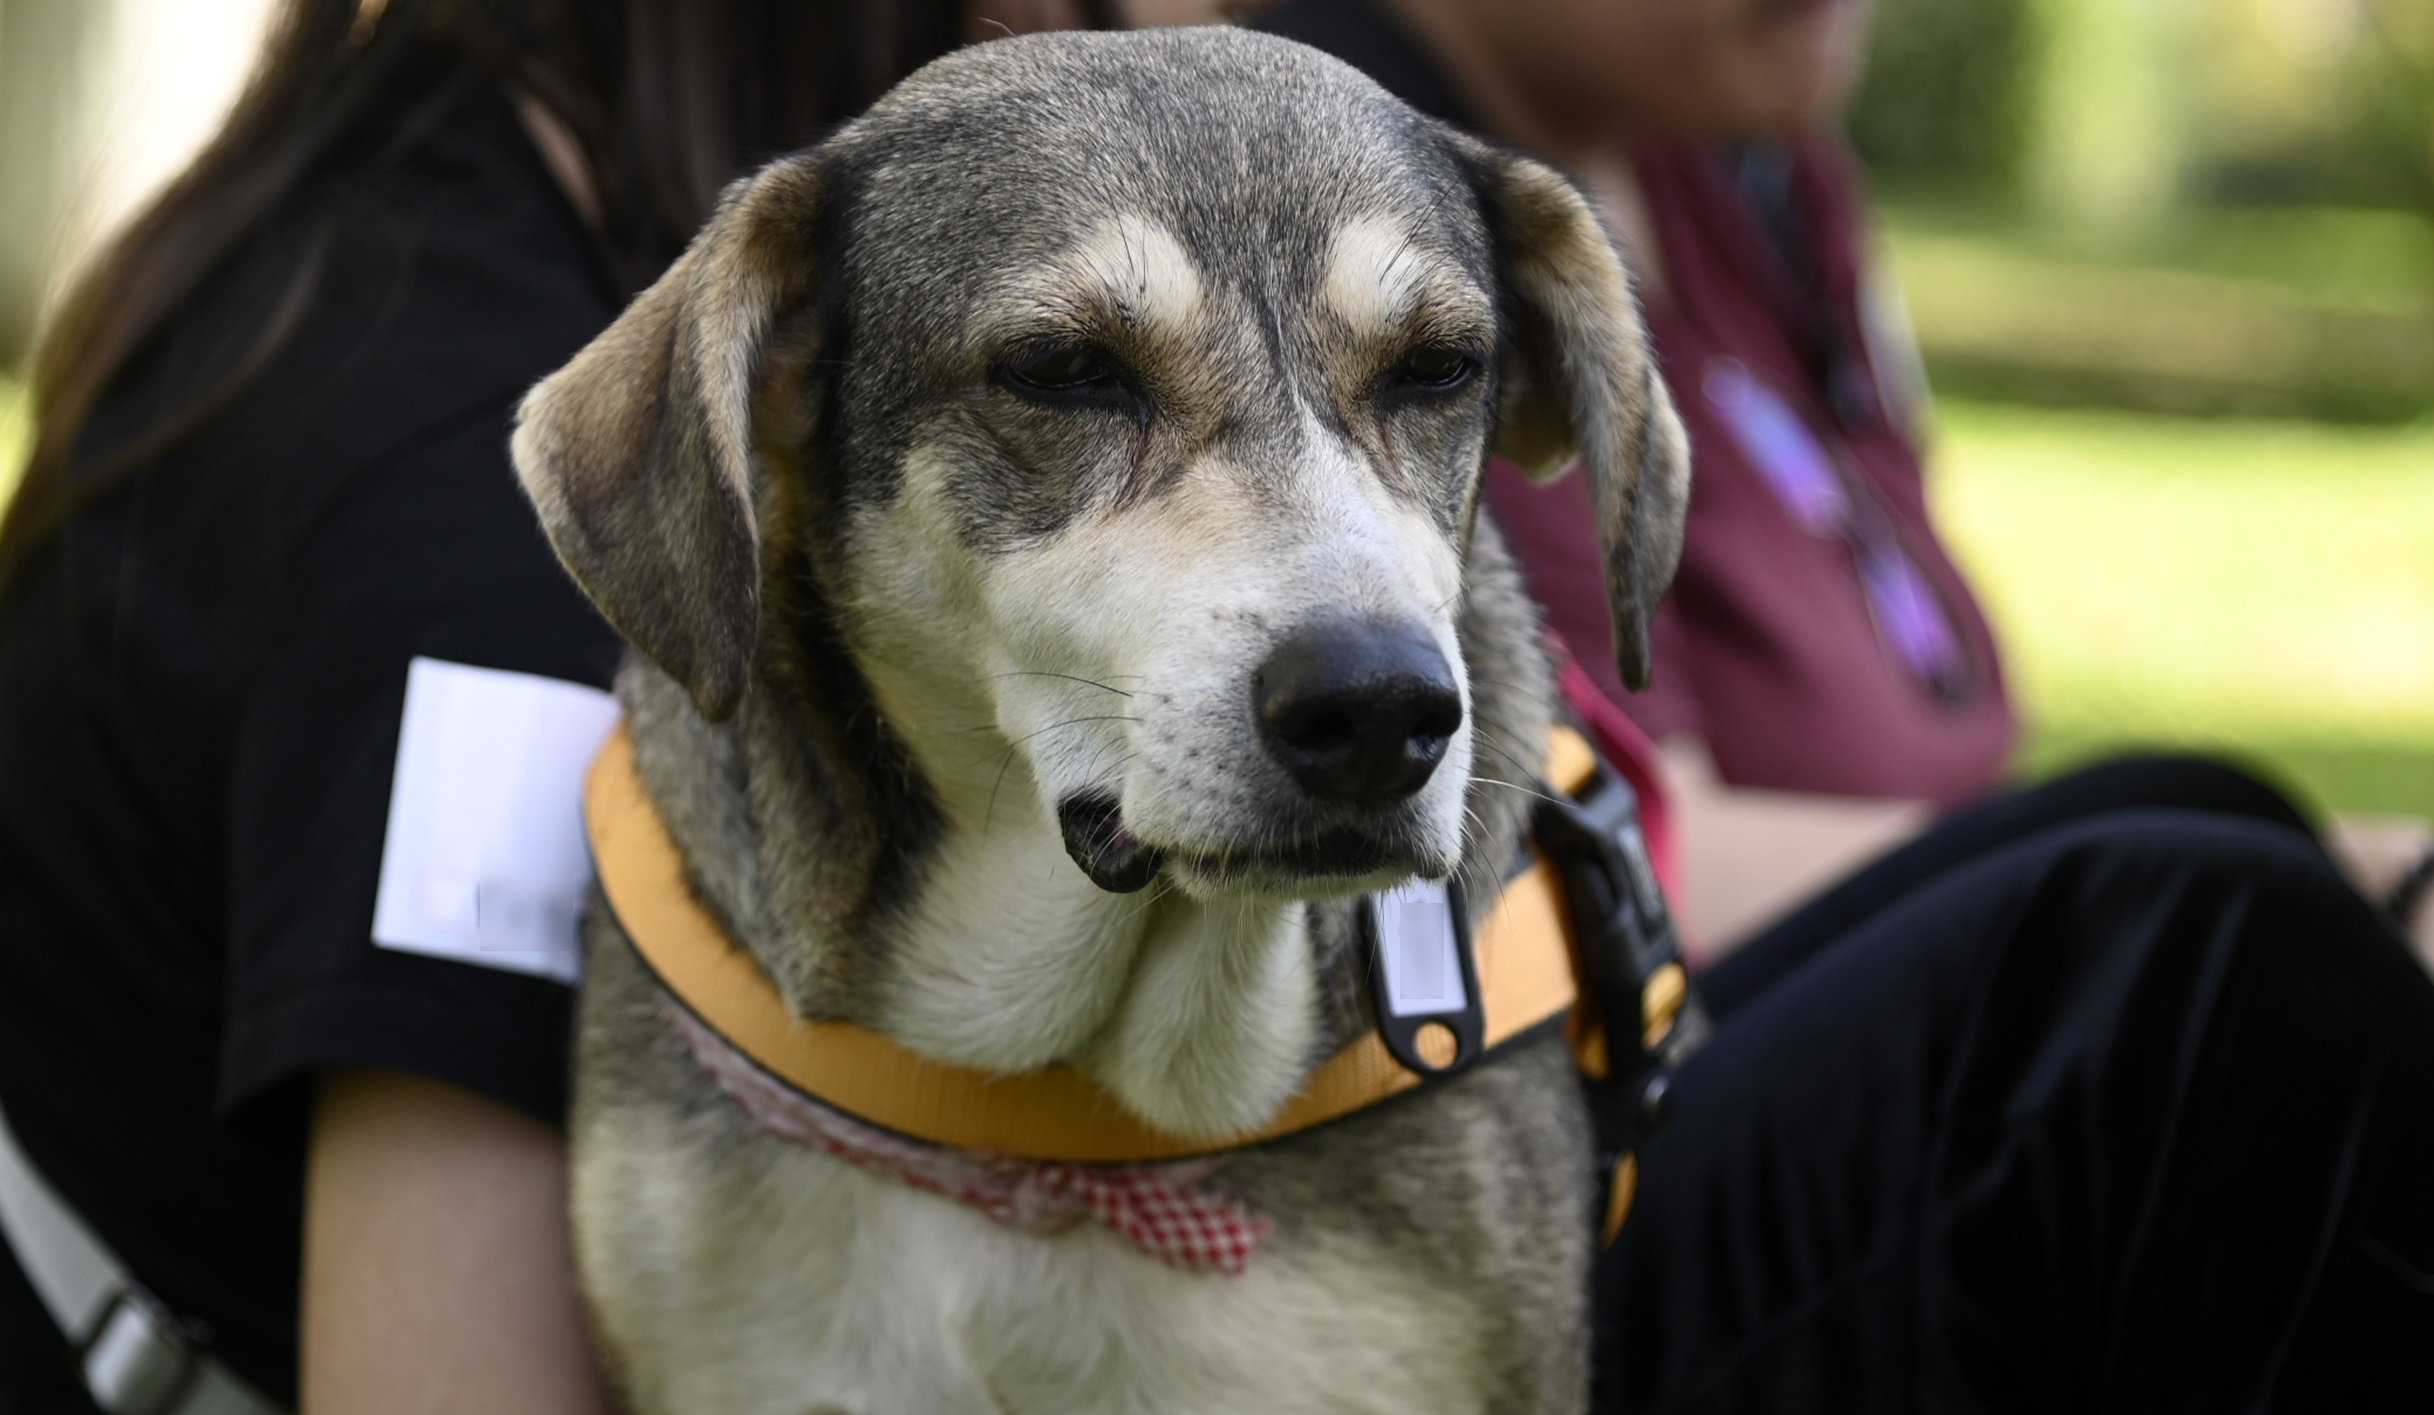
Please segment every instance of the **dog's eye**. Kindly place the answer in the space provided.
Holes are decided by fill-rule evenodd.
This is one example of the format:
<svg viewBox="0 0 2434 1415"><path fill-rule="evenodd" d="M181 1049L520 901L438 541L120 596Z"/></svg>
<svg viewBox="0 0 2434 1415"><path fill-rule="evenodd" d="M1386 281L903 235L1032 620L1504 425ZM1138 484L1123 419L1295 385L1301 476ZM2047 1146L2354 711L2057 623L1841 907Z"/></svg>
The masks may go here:
<svg viewBox="0 0 2434 1415"><path fill-rule="evenodd" d="M1004 371L1007 380L1027 392L1072 393L1114 385L1116 374L1112 360L1104 351L1084 344L1051 348L1019 355L1007 364Z"/></svg>
<svg viewBox="0 0 2434 1415"><path fill-rule="evenodd" d="M1394 381L1408 388L1430 391L1446 391L1460 386L1470 378L1478 366L1475 360L1460 350L1438 346L1425 346L1411 352L1396 370Z"/></svg>

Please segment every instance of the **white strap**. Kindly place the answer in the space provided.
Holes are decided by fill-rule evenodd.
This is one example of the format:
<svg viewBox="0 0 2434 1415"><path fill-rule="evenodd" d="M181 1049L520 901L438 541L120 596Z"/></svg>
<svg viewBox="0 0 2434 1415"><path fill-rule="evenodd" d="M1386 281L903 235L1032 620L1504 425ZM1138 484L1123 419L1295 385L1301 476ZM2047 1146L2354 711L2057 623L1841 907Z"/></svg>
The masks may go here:
<svg viewBox="0 0 2434 1415"><path fill-rule="evenodd" d="M84 1221L31 1165L0 1114L0 1229L29 1281L80 1358L87 1387L97 1405L109 1415L281 1415L280 1408L193 1344L172 1316L141 1287Z"/></svg>
<svg viewBox="0 0 2434 1415"><path fill-rule="evenodd" d="M30 1282L62 1330L74 1342L87 1333L114 1291L121 1287L117 1265L105 1247L30 1164L0 1114L0 1225Z"/></svg>

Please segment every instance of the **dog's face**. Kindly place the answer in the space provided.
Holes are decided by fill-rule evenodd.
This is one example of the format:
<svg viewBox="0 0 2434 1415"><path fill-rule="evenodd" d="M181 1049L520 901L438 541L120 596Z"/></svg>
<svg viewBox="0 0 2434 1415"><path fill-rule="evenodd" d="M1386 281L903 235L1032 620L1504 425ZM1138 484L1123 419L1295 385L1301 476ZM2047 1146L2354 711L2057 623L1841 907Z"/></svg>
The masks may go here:
<svg viewBox="0 0 2434 1415"><path fill-rule="evenodd" d="M1074 861L1102 890L1127 891L1162 876L1195 897L1326 893L1452 870L1462 845L1474 693L1455 630L1482 466L1492 444L1550 471L1578 450L1597 481L1625 676L1645 676L1645 617L1675 561L1687 472L1680 431L1650 368L1620 268L1593 216L1560 177L1419 118L1349 69L1294 45L1237 31L1003 40L933 64L830 143L740 184L690 253L601 339L527 401L516 461L560 554L601 608L716 719L769 679L815 617L947 816L988 829L1008 798L1058 829Z"/></svg>
<svg viewBox="0 0 2434 1415"><path fill-rule="evenodd" d="M865 461L895 483L850 508L841 579L859 592L848 616L878 697L952 796L959 765L978 763L973 788L990 788L1004 761L956 729L992 723L1058 819L1072 855L1103 888L1134 888L1159 873L1197 895L1230 888L1291 893L1452 868L1472 746L1462 656L1453 630L1480 466L1490 428L1497 313L1488 243L1453 163L1380 162L1378 120L1318 87L1261 109L1147 67L1039 89L1027 63L992 64L985 48L967 68L897 101L947 116L992 113L990 142L902 144L854 207L846 276L862 357L844 370L840 402L875 446Z"/></svg>

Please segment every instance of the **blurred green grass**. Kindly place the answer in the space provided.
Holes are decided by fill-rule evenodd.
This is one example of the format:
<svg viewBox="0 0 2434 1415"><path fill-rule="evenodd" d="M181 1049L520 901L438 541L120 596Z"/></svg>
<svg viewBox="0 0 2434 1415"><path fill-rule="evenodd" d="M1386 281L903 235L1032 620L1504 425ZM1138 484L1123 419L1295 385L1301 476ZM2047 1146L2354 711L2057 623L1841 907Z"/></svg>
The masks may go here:
<svg viewBox="0 0 2434 1415"><path fill-rule="evenodd" d="M1888 200L1876 210L1880 227L1896 247L1913 240L1957 240L1971 243L1987 253L2033 262L2083 264L2121 271L2177 271L2237 281L2329 308L2385 313L2434 306L2434 223L2413 212L2322 207L2179 207L2154 223L2125 232L2093 232L2037 221L1998 206Z"/></svg>
<svg viewBox="0 0 2434 1415"><path fill-rule="evenodd" d="M2434 413L2434 224L2413 214L2321 208L2285 210L2186 209L2134 236L2102 240L1987 210L1898 204L1883 209L1885 253L1909 304L1929 371L1939 389L1990 400L2116 406L2155 411L2395 422Z"/></svg>
<svg viewBox="0 0 2434 1415"><path fill-rule="evenodd" d="M2102 751L2140 745L2202 747L2244 756L2327 808L2434 814L2434 425L2374 429L2260 420L2200 420L2111 411L2046 409L1950 400L1941 404L1931 495L1958 554L1983 591L2029 724L2020 765L2034 776Z"/></svg>

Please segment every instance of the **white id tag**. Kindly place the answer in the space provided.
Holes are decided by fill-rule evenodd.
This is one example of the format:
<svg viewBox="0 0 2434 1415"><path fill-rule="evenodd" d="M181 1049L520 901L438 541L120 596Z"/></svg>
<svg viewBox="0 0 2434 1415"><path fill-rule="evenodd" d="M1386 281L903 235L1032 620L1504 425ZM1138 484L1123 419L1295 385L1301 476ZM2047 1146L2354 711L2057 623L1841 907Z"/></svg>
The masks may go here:
<svg viewBox="0 0 2434 1415"><path fill-rule="evenodd" d="M1453 914L1443 882L1417 880L1375 896L1380 965L1384 972L1388 1010L1396 1018L1464 1011L1467 1000Z"/></svg>
<svg viewBox="0 0 2434 1415"><path fill-rule="evenodd" d="M581 973L577 920L592 874L582 816L583 783L589 764L618 719L614 698L596 689L543 677L416 657L410 664L372 932L378 946L571 982Z"/></svg>
<svg viewBox="0 0 2434 1415"><path fill-rule="evenodd" d="M1356 907L1356 921L1371 958L1372 1000L1381 1041L1399 1063L1420 1076L1445 1076L1467 1069L1484 1052L1485 1034L1465 897L1458 882L1416 881L1363 898Z"/></svg>

